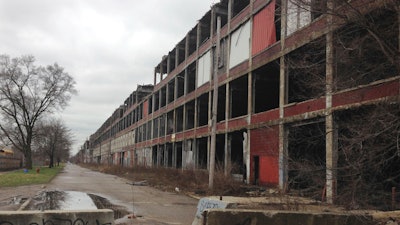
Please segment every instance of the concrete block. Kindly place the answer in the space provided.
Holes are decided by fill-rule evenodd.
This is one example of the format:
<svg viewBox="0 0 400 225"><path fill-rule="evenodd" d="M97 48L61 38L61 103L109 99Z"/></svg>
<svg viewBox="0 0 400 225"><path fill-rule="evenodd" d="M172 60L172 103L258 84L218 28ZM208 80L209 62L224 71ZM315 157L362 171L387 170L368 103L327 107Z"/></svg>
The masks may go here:
<svg viewBox="0 0 400 225"><path fill-rule="evenodd" d="M114 214L112 210L106 209L102 209L100 210L90 210L68 211L55 210L47 211L0 211L0 225L114 225Z"/></svg>
<svg viewBox="0 0 400 225"><path fill-rule="evenodd" d="M373 223L372 217L364 214L348 214L316 212L317 213L304 212L282 211L266 211L260 210L256 211L252 210L218 209L214 209L212 210L206 210L205 224L210 225L224 225L228 224L235 225L372 225Z"/></svg>

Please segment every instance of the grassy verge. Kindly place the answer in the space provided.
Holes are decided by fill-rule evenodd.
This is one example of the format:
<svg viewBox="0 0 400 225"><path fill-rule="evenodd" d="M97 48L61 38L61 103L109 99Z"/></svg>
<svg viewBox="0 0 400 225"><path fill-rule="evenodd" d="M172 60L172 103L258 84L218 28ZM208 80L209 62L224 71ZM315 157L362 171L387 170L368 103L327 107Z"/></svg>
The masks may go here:
<svg viewBox="0 0 400 225"><path fill-rule="evenodd" d="M26 185L39 184L43 184L47 183L59 173L63 168L63 166L51 168L45 167L40 167L40 172L38 173L36 172L36 168L28 171L29 172L25 172L21 169L16 171L7 172L2 174L0 174L0 187L12 187Z"/></svg>

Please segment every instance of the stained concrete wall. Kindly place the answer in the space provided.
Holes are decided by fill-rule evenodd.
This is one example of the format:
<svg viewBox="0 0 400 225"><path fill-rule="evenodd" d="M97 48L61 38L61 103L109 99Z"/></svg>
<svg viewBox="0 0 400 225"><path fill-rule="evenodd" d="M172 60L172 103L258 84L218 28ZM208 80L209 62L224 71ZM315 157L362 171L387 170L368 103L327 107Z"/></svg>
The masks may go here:
<svg viewBox="0 0 400 225"><path fill-rule="evenodd" d="M214 209L206 211L205 220L206 220L204 224L209 225L224 225L228 224L235 225L292 225L296 224L307 225L372 225L373 223L372 216L361 214L347 214L327 213L317 212L319 213L284 211L264 211L225 209Z"/></svg>
<svg viewBox="0 0 400 225"><path fill-rule="evenodd" d="M0 225L114 225L114 214L112 210L106 209L101 209L101 210L59 211L60 210L48 211L0 211Z"/></svg>

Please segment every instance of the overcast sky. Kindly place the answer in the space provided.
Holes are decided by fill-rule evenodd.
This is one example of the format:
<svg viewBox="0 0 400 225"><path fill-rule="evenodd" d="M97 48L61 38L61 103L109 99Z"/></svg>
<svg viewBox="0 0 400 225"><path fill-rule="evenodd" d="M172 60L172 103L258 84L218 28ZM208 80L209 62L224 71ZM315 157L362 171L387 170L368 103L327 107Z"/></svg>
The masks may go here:
<svg viewBox="0 0 400 225"><path fill-rule="evenodd" d="M113 112L136 88L138 84L153 84L154 67L161 61L162 56L167 54L196 24L217 0L62 0L0 0L0 54L6 54L12 57L19 57L23 55L33 55L36 59L36 65L48 65L56 62L75 78L78 95L73 97L68 107L62 112L60 116L73 133L76 141L73 150L74 154L88 137L94 133Z"/></svg>

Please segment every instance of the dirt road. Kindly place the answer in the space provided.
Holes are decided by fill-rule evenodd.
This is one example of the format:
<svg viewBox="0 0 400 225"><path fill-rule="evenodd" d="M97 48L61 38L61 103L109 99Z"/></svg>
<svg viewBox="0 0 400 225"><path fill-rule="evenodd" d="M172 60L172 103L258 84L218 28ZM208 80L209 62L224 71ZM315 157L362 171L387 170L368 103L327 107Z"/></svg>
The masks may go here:
<svg viewBox="0 0 400 225"><path fill-rule="evenodd" d="M113 204L125 207L127 211L132 212L137 218L124 224L175 224L191 225L196 212L197 200L178 193L173 193L163 192L148 186L131 185L127 180L118 177L89 170L69 163L62 172L46 186L40 185L18 187L16 188L4 188L0 189L0 210L14 210L19 207L18 203L10 205L4 205L5 200L9 202L12 198L17 199L31 197L41 190L79 191L100 196L105 198Z"/></svg>

